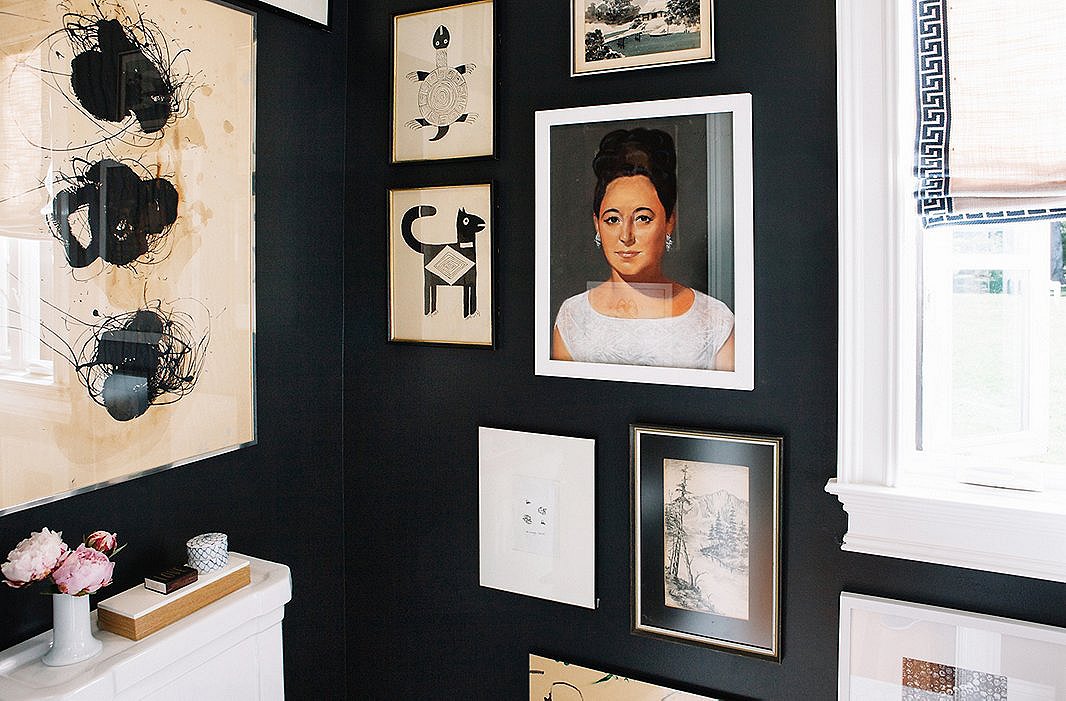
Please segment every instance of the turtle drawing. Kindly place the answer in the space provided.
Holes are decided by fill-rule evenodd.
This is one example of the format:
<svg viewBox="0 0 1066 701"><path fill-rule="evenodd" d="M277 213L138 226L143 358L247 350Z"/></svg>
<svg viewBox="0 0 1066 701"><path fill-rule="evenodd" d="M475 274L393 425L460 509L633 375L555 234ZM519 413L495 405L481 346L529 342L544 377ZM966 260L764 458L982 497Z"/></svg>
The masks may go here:
<svg viewBox="0 0 1066 701"><path fill-rule="evenodd" d="M437 127L437 133L428 141L438 141L447 134L451 125L457 122L473 122L477 120L477 113L467 113L468 87L465 75L476 69L473 63L450 67L447 58L447 48L450 42L450 34L448 28L442 25L435 30L433 37L433 46L436 51L436 67L431 71L412 71L405 76L411 81L420 83L418 95L418 107L421 117L406 122L406 126L415 129L433 126Z"/></svg>

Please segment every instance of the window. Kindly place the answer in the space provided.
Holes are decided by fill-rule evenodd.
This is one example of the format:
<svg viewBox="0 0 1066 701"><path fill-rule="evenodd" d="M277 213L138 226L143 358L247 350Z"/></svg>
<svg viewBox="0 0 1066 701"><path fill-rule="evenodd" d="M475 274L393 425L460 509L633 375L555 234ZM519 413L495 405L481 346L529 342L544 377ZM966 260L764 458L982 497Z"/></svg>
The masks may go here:
<svg viewBox="0 0 1066 701"><path fill-rule="evenodd" d="M944 0L838 0L838 37L840 281L838 475L826 487L840 499L850 519L844 549L1066 582L1066 297L1062 296L1063 197L1061 167L1066 158L1066 130L1058 96L1047 92L1021 99L1010 93L1011 76L1027 76L1037 82L1063 68L1055 46L1066 13L1043 0L1019 8L990 2L948 3ZM955 70L968 43L996 65L988 71ZM987 27L1023 33L1028 44L983 42ZM959 7L948 48L943 14ZM1036 150L1021 145L1026 139L1040 143Z"/></svg>
<svg viewBox="0 0 1066 701"><path fill-rule="evenodd" d="M52 353L42 344L41 293L42 282L47 285L52 276L51 241L24 240L0 236L0 275L5 281L0 286L0 379L50 384L53 380L54 363L51 359Z"/></svg>
<svg viewBox="0 0 1066 701"><path fill-rule="evenodd" d="M52 254L55 243L44 229L44 214L28 217L25 213L46 206L51 197L45 186L34 189L25 186L26 173L38 172L41 162L40 150L33 145L44 142L47 118L44 112L44 86L37 74L26 66L43 51L39 47L23 53L15 52L0 58L0 79L8 82L14 99L0 105L0 142L4 147L5 160L0 166L0 249L0 380L50 385L54 379L53 355L42 342L42 291L46 297L52 295L54 282Z"/></svg>

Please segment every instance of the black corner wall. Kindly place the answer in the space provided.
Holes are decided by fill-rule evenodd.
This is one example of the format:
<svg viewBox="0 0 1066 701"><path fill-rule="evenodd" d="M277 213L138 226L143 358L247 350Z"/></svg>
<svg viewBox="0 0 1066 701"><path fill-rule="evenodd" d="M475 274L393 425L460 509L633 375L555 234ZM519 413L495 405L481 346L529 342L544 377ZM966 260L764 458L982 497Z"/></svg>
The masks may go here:
<svg viewBox="0 0 1066 701"><path fill-rule="evenodd" d="M327 33L263 10L258 15L256 231L258 444L249 448L0 518L0 556L31 531L47 526L74 538L98 528L115 529L129 545L117 559L115 583L92 601L137 584L147 572L180 560L186 538L207 531L226 531L233 550L287 564L292 568L294 596L284 619L286 684L291 699L340 699L344 681L344 591L342 473L342 352L345 101L347 15L344 2L334 2L335 31ZM49 598L0 586L0 650L52 627Z"/></svg>
<svg viewBox="0 0 1066 701"><path fill-rule="evenodd" d="M388 165L392 14L448 4L423 0L379 0L352 17L349 102L347 270L345 421L349 588L349 699L528 699L527 654L536 652L697 692L742 698L821 701L836 698L838 598L842 589L1062 625L1066 614L1056 603L1061 585L841 552L846 516L823 486L835 472L837 294L836 239L835 4L832 0L748 2L716 0L717 62L569 78L569 2L496 2L499 159L485 162ZM535 110L737 92L753 94L755 214L756 390L743 392L536 377L533 373L534 182L533 117ZM628 426L635 422L784 435L786 441L783 516L783 658L779 664L630 634L630 534ZM478 425L596 438L597 442L596 568L600 609L592 611L478 587L477 436ZM497 201L498 347L495 351L387 344L387 188L491 180L495 182Z"/></svg>

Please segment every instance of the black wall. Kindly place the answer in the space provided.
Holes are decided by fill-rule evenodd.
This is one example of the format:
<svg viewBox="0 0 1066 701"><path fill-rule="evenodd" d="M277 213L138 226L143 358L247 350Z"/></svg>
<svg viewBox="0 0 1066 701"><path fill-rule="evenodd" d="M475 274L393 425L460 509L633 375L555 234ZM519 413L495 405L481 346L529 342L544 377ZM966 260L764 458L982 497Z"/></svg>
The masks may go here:
<svg viewBox="0 0 1066 701"><path fill-rule="evenodd" d="M129 545L117 558L115 584L92 601L134 586L149 571L181 560L187 538L206 531L224 531L235 551L288 564L292 568L294 597L284 617L286 682L291 698L338 699L344 682L344 592L342 472L342 242L344 238L344 186L346 13L344 3L334 3L336 30L329 34L263 10L258 17L256 228L258 444L253 447L0 518L0 557L31 531L47 525L73 539L98 528L115 529ZM0 650L52 627L49 598L0 586Z"/></svg>
<svg viewBox="0 0 1066 701"><path fill-rule="evenodd" d="M823 486L835 472L837 351L835 25L833 0L745 2L716 0L718 62L569 78L569 2L497 2L499 160L482 162L388 165L391 15L445 3L380 0L353 17L348 164L350 226L346 242L346 414L349 600L349 697L380 699L527 699L527 654L538 652L699 692L760 699L819 700L836 698L838 598L842 589L1064 625L1060 584L845 553L838 548L847 517ZM755 190L756 390L743 392L536 377L533 373L534 180L533 113L542 109L737 92L753 94ZM634 422L776 434L786 437L783 528L783 656L781 664L630 634L630 537L628 427ZM602 606L593 611L478 587L477 436L478 425L596 438L597 442L597 590ZM495 180L497 201L499 344L495 351L387 344L387 188L488 180Z"/></svg>
<svg viewBox="0 0 1066 701"><path fill-rule="evenodd" d="M325 33L264 11L259 19L257 229L258 446L0 518L0 548L45 525L74 534L100 527L114 528L131 544L121 556L112 593L134 584L143 572L180 557L186 537L209 530L227 531L234 549L291 565L295 592L285 618L287 692L292 699L527 699L527 655L533 651L700 692L763 699L831 699L835 697L838 594L844 589L1066 626L1059 584L840 552L846 516L822 487L835 470L836 372L836 160L834 109L834 2L716 2L718 62L577 78L568 78L568 2L497 2L499 160L388 166L391 14L432 6L382 0L364 5L347 20L345 2L334 0L334 32ZM754 94L757 389L742 392L535 377L533 373L533 111L540 109L735 92ZM783 658L780 664L630 634L628 425L635 422L780 434L786 437L783 532ZM596 612L478 587L476 431L481 425L597 438L597 590L602 605ZM387 344L386 188L490 180L497 185L498 350ZM47 598L0 587L0 649L51 627Z"/></svg>

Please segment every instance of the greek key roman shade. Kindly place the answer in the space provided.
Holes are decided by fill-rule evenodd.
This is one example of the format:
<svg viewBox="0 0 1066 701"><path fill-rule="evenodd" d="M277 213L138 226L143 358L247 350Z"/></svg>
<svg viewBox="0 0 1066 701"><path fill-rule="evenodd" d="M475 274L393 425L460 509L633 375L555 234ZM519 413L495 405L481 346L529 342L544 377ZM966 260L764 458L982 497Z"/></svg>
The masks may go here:
<svg viewBox="0 0 1066 701"><path fill-rule="evenodd" d="M979 222L1066 218L1066 2L1059 0L914 0L915 16L916 87L918 116L915 157L917 210L927 226Z"/></svg>

